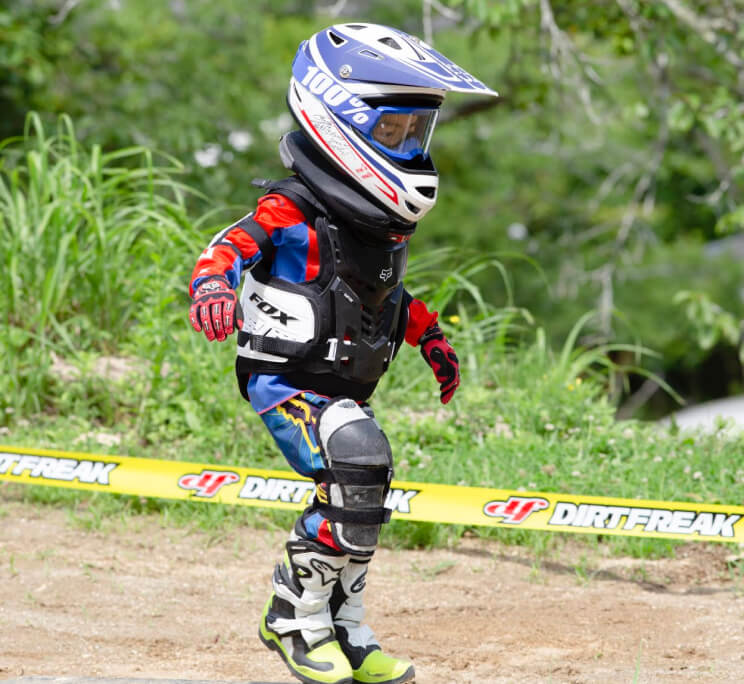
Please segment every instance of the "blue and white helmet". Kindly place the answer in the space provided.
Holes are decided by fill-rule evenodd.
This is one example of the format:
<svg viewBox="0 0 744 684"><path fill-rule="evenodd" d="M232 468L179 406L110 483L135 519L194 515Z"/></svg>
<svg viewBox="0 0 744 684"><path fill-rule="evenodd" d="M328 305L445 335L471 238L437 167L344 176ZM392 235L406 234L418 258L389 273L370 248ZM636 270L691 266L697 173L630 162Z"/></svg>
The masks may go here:
<svg viewBox="0 0 744 684"><path fill-rule="evenodd" d="M386 26L362 23L347 23L332 26L317 33L301 44L295 57L287 99L290 110L305 134L336 167L359 185L395 218L411 223L419 220L436 204L438 175L429 155L429 146L442 101L447 91L496 96L494 91L416 37Z"/></svg>

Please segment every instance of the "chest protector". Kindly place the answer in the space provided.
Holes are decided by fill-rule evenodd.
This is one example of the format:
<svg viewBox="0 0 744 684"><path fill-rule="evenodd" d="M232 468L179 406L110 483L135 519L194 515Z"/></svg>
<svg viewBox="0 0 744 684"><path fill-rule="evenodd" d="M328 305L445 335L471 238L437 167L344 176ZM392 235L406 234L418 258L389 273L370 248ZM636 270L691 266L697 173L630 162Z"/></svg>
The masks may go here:
<svg viewBox="0 0 744 684"><path fill-rule="evenodd" d="M283 194L298 206L316 232L319 256L319 272L312 281L293 283L269 273L275 247L261 227L248 216L238 224L256 239L262 251L262 259L245 277L241 298L245 324L238 335L238 362L244 371L252 373L287 374L298 371L314 374L331 374L354 383L374 383L383 375L403 340L407 321L407 303L402 281L407 265L408 243L384 240L355 229L362 217L358 212L353 218L354 228L345 225L334 211L333 219L311 190L297 176L267 186L267 192Z"/></svg>

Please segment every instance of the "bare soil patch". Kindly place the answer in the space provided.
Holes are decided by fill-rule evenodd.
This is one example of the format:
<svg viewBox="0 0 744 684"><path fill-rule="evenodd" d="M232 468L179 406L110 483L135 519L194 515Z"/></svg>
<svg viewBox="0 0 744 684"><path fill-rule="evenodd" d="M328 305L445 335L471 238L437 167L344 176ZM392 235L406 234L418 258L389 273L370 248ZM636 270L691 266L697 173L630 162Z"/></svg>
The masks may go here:
<svg viewBox="0 0 744 684"><path fill-rule="evenodd" d="M744 587L739 570L726 560L738 548L698 544L683 547L674 559L643 561L610 557L601 549L587 558L587 547L569 543L548 560L538 561L525 550L475 539L463 539L454 550L379 551L370 572L367 595L369 620L387 651L413 659L420 684L523 682L744 682ZM267 594L273 565L280 557L286 533L239 528L220 535L166 526L160 518L134 517L106 522L101 530L85 531L63 511L11 501L0 504L0 679L35 676L117 677L292 682L282 663L257 640L256 625Z"/></svg>

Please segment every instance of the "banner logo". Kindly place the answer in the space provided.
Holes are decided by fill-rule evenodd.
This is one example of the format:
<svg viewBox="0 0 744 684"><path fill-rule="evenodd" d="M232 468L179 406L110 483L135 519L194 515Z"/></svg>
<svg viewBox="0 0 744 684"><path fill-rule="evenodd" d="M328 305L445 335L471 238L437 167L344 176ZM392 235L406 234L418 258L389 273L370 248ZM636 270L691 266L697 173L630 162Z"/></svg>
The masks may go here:
<svg viewBox="0 0 744 684"><path fill-rule="evenodd" d="M618 535L691 541L744 543L744 505L659 501L528 491L520 491L419 482L392 481L383 505L399 520L523 529L603 535ZM142 497L156 497L207 503L255 506L296 511L313 504L314 497L322 500L324 492L311 480L289 471L255 469L223 464L209 464L101 454L92 454L0 445L0 488L6 482L36 486L64 487ZM306 573L319 572L327 580L331 570L307 566ZM363 576L352 590L361 589L364 584Z"/></svg>
<svg viewBox="0 0 744 684"><path fill-rule="evenodd" d="M549 507L549 503L545 498L531 497L532 498L513 496L505 501L491 501L485 504L483 511L488 517L503 517L503 523L510 524L519 524L535 511L544 510Z"/></svg>
<svg viewBox="0 0 744 684"><path fill-rule="evenodd" d="M224 486L238 482L241 478L237 473L230 471L221 471L204 469L198 474L187 474L180 477L178 481L178 486L183 489L190 490L194 490L194 496L207 498L211 498Z"/></svg>

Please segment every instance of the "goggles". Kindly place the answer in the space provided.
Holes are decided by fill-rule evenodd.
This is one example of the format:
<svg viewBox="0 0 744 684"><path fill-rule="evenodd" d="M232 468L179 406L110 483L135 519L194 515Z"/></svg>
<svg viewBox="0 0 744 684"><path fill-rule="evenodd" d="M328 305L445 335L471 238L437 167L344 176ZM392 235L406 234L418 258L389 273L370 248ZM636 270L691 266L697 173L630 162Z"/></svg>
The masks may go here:
<svg viewBox="0 0 744 684"><path fill-rule="evenodd" d="M394 159L409 160L417 156L427 157L431 138L438 118L439 108L433 108L380 106L375 109L379 115L371 130L365 137L376 147Z"/></svg>

